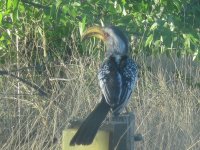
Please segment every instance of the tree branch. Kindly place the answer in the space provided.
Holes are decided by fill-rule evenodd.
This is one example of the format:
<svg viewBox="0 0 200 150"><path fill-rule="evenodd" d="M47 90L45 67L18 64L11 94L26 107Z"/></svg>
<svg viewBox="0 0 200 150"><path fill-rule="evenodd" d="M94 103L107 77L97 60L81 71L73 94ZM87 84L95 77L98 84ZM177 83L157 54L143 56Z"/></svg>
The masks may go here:
<svg viewBox="0 0 200 150"><path fill-rule="evenodd" d="M40 87L36 84L24 79L17 76L13 74L8 71L6 71L0 70L0 75L7 75L17 79L22 82L31 87L37 91L38 91L40 96L44 96L48 97L48 94Z"/></svg>

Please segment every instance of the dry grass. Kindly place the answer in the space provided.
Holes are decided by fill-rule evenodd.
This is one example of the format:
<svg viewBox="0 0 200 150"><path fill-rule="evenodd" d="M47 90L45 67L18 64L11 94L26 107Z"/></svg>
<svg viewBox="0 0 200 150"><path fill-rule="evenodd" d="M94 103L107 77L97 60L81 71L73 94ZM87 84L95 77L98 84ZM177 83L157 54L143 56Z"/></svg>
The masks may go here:
<svg viewBox="0 0 200 150"><path fill-rule="evenodd" d="M23 150L32 149L36 150L47 149L61 149L61 134L63 129L67 127L70 119L80 117L85 117L94 107L98 102L101 93L99 89L98 82L96 78L98 66L100 65L101 61L99 57L93 58L90 56L80 57L75 51L71 56L70 61L65 62L61 59L45 64L45 69L41 71L30 69L20 72L19 76L30 80L39 85L44 87L44 89L49 91L50 95L48 98L39 96L36 91L15 79L7 76L0 76L0 84L0 149L5 150L18 149ZM132 97L132 99L128 107L135 112L136 118L136 132L141 133L144 137L144 141L136 144L136 149L149 150L163 150L167 149L174 150L197 150L200 146L200 91L197 83L200 83L200 65L191 61L189 58L181 59L176 58L168 59L163 55L158 58L154 58L142 56L138 56L137 61L141 66L141 72L139 81ZM17 63L17 68L28 66L29 60L26 58L20 58ZM1 67L10 70L16 66L11 59ZM70 48L77 50L76 46Z"/></svg>
<svg viewBox="0 0 200 150"><path fill-rule="evenodd" d="M137 90L134 95L136 101L133 100L132 105L134 106L137 119L136 132L142 133L144 137L144 141L137 145L137 149L149 149L147 150L155 149L155 150L159 149L180 150L199 149L200 145L200 125L199 127L200 119L200 113L199 102L200 96L199 89L194 87L187 82L188 78L192 78L193 82L196 82L200 80L199 72L200 73L199 67L193 67L197 64L192 65L190 59L186 59L178 60L174 63L174 61L167 60L163 57L160 59L144 59L151 63L147 63L156 70L150 72L146 71L145 77L141 78L140 79ZM182 72L181 76L177 76L175 72Z"/></svg>

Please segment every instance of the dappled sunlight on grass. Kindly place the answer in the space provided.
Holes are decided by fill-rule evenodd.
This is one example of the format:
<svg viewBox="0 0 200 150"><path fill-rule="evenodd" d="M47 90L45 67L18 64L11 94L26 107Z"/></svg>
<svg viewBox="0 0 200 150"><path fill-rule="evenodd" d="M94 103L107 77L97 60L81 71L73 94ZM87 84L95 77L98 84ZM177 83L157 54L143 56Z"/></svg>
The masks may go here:
<svg viewBox="0 0 200 150"><path fill-rule="evenodd" d="M97 71L101 61L100 58L84 57L80 58L76 54L70 63L64 63L59 59L56 64L52 63L47 65L47 69L37 77L37 84L42 85L51 92L48 98L39 96L34 90L22 83L19 84L19 95L16 94L18 80L8 77L1 77L1 84L0 88L1 92L0 101L1 101L0 110L1 121L0 126L1 127L0 134L1 139L0 144L2 149L61 149L61 140L62 130L68 126L71 119L76 118L84 118L94 107L98 102L101 94L97 79ZM133 93L131 101L128 106L136 114L136 132L140 133L144 136L144 140L136 144L137 149L195 149L199 146L200 130L199 124L200 122L200 108L199 103L200 95L199 88L187 83L186 77L188 69L182 67L169 60L167 60L173 64L169 67L157 62L162 60L162 56L159 60L155 58L150 60L144 59L142 55L138 60L140 67L140 75L137 87ZM200 78L198 74L193 73L191 77L193 81L197 82ZM199 70L199 66L194 64L193 69ZM35 81L35 77L29 76L29 80ZM180 76L175 75L177 71L181 72ZM30 74L37 74L33 69ZM176 70L174 70L172 65L176 65ZM163 55L163 60L167 59Z"/></svg>

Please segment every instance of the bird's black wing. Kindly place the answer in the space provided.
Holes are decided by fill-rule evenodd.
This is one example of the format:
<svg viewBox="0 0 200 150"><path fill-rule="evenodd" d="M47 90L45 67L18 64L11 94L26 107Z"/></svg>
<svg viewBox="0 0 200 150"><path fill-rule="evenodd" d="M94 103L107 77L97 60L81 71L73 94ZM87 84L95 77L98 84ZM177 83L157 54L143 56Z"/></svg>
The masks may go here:
<svg viewBox="0 0 200 150"><path fill-rule="evenodd" d="M127 104L130 98L130 96L133 90L136 85L137 78L138 74L138 69L136 64L133 60L129 58L126 58L121 62L120 67L120 72L122 80L122 89L120 97L119 105L113 109L115 115L118 115L123 109Z"/></svg>
<svg viewBox="0 0 200 150"><path fill-rule="evenodd" d="M111 107L114 107L119 104L121 92L122 86L122 81L121 76L117 67L117 65L114 59L111 58L105 61L104 62L99 71L98 76L99 82L101 89L106 101Z"/></svg>

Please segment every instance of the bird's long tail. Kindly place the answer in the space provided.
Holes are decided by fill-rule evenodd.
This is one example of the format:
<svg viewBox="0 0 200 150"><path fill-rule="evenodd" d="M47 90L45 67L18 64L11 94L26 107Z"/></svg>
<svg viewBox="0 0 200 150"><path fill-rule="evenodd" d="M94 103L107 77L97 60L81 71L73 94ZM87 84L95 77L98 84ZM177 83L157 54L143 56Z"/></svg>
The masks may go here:
<svg viewBox="0 0 200 150"><path fill-rule="evenodd" d="M76 145L74 144L80 145L80 144L84 145L88 145L92 143L95 136L99 128L106 117L110 109L110 107L106 102L104 96L102 96L102 100L101 101L89 115L84 121L81 125L80 127L70 142L70 145Z"/></svg>

